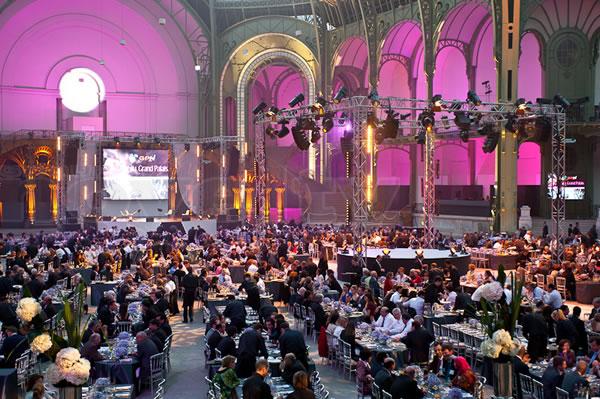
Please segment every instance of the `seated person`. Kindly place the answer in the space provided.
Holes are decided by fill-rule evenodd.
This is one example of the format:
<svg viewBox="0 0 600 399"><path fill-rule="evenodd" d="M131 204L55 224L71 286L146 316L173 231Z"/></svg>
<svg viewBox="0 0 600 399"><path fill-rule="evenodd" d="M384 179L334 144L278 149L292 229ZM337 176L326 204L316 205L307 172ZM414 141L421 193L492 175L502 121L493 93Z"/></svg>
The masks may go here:
<svg viewBox="0 0 600 399"><path fill-rule="evenodd" d="M237 348L234 339L237 334L237 328L232 325L228 325L226 329L226 336L222 337L217 345L217 349L220 351L222 359L226 356L230 356L237 357Z"/></svg>
<svg viewBox="0 0 600 399"><path fill-rule="evenodd" d="M100 346L101 341L101 337L99 333L95 333L90 336L89 340L85 343L81 351L81 356L89 361L92 369L93 370L96 362L104 359L98 350Z"/></svg>
<svg viewBox="0 0 600 399"><path fill-rule="evenodd" d="M27 337L21 334L17 328L13 326L7 326L5 330L6 336L0 348L0 354L4 356L4 359L2 363L2 368L14 368L15 366L16 359L20 357L25 351L29 349L29 343Z"/></svg>
<svg viewBox="0 0 600 399"><path fill-rule="evenodd" d="M160 353L153 341L149 338L145 332L141 331L136 334L136 339L137 351L135 355L140 363L140 372L139 376L142 381L150 376L150 357L159 353Z"/></svg>

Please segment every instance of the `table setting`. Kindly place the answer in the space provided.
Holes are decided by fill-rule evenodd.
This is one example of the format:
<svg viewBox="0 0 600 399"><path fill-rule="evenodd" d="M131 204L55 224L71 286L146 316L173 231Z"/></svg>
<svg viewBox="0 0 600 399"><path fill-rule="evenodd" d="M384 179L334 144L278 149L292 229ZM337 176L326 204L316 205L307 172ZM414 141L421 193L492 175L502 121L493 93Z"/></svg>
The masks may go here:
<svg viewBox="0 0 600 399"><path fill-rule="evenodd" d="M107 345L99 348L99 353L103 356L104 360L99 361L95 363L96 376L100 378L108 378L115 383L128 384L134 384L136 379L136 372L139 362L136 358L132 356L137 350L135 339L129 332L121 332L116 339L108 340Z"/></svg>

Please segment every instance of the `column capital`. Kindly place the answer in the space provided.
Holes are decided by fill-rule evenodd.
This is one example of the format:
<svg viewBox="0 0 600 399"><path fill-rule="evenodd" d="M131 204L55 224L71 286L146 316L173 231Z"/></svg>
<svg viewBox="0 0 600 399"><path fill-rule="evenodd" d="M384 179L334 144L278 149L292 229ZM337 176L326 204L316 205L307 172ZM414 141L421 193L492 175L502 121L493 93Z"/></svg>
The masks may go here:
<svg viewBox="0 0 600 399"><path fill-rule="evenodd" d="M275 190L277 193L284 193L286 190L286 188L284 187L276 187Z"/></svg>

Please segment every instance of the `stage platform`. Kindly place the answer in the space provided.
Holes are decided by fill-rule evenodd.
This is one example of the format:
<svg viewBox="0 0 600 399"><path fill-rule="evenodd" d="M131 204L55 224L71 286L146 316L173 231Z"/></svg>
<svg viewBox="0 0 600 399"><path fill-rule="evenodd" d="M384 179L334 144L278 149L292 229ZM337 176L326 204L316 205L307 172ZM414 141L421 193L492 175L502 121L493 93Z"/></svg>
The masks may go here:
<svg viewBox="0 0 600 399"><path fill-rule="evenodd" d="M210 234L216 234L217 228L217 223L216 219L195 219L187 221L184 221L180 218L153 218L153 221L149 222L144 218L134 218L130 220L126 218L118 218L113 221L98 221L97 224L99 230L106 229L110 229L115 225L119 230L129 227L135 227L138 233L145 235L151 231L156 231L161 224L166 225L175 225L180 224L186 232L193 227L200 227Z"/></svg>
<svg viewBox="0 0 600 399"><path fill-rule="evenodd" d="M382 256L381 264L385 272L396 272L400 265L404 267L407 274L411 268L420 268L420 264L416 259L416 253L414 249L406 248L399 248L391 249L388 257L383 257L383 249L377 248L367 248L366 253L367 267L372 270L375 263L375 259L378 255ZM441 267L443 266L445 261L449 261L456 266L461 275L466 274L470 260L470 254L456 254L456 256L451 256L450 250L424 249L423 263L427 264L436 263ZM352 261L354 254L354 250L350 250L345 254L337 251L337 272L341 279L345 281L352 281L354 276L353 273L357 273L359 278L362 272L356 267L352 265Z"/></svg>

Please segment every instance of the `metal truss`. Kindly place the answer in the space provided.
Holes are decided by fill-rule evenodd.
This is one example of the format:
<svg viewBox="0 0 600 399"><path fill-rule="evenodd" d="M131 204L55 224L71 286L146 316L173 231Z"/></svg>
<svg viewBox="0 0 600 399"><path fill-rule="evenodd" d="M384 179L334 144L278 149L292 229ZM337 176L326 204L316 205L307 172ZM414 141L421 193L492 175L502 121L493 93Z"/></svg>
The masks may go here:
<svg viewBox="0 0 600 399"><path fill-rule="evenodd" d="M563 184L566 174L566 168L565 164L566 154L566 145L565 141L566 135L566 116L563 112L554 115L552 126L552 178L556 185L556 195L552 195L552 215L553 233L556 247L552 254L553 258L553 262L558 263L562 262L564 253L564 231L565 211L566 207L563 189Z"/></svg>
<svg viewBox="0 0 600 399"><path fill-rule="evenodd" d="M368 128L365 122L367 118L367 113L365 109L359 108L352 111L351 115L352 119L353 139L353 170L351 179L353 196L352 201L352 218L351 223L355 245L363 245L363 238L366 232L371 204L367 194L368 184L367 179L370 163L370 154L368 134ZM355 251L361 269L366 266L366 244L361 251Z"/></svg>
<svg viewBox="0 0 600 399"><path fill-rule="evenodd" d="M533 119L546 116L552 120L553 132L553 172L558 176L564 176L564 157L565 115L561 107L549 104L528 104L526 110L519 109L514 103L482 103L478 105L465 101L442 101L440 107L435 110L436 125L425 132L425 183L423 199L423 207L424 247L434 246L435 187L434 148L436 137L449 137L458 134L453 122L447 128L441 123L441 118L453 119L456 112L464 112L480 125L489 124L500 128L509 118L524 119ZM338 103L328 103L325 107L325 112L337 114L344 112L352 117L354 153L352 183L353 190L352 227L356 242L360 242L367 226L370 205L366 199L365 193L367 185L365 169L368 162L364 123L369 112L375 112L381 120L386 110L390 109L401 114L411 114L399 122L399 131L409 131L411 136L405 135L391 142L414 143L414 136L417 131L424 128L419 118L420 113L432 110L431 100L398 98L396 97L382 98L378 107L374 107L370 99L365 96L357 96L344 99ZM274 117L259 113L256 119L256 124L276 123L283 120L290 121L303 118L314 118L319 116L309 104L300 107L280 110ZM564 221L564 198L560 194L553 201L553 215L555 234L557 238L562 237L562 221Z"/></svg>
<svg viewBox="0 0 600 399"><path fill-rule="evenodd" d="M265 224L267 223L265 210L266 192L266 160L265 133L266 125L262 125L255 136L255 155L256 169L255 192L255 196L257 215L255 223L255 227L259 236L262 237L265 231Z"/></svg>

